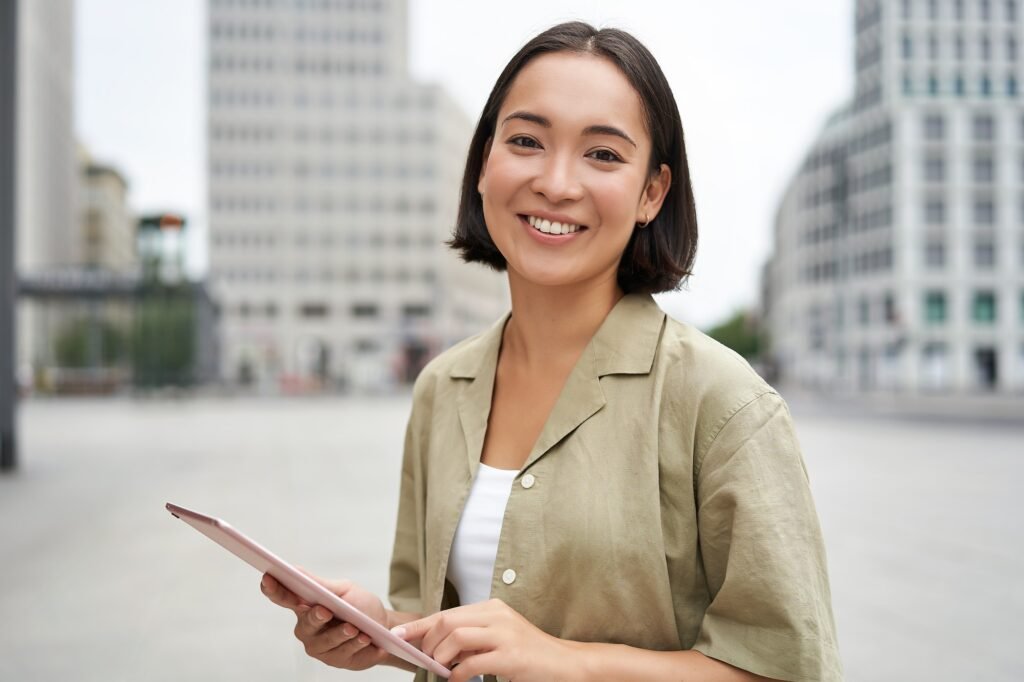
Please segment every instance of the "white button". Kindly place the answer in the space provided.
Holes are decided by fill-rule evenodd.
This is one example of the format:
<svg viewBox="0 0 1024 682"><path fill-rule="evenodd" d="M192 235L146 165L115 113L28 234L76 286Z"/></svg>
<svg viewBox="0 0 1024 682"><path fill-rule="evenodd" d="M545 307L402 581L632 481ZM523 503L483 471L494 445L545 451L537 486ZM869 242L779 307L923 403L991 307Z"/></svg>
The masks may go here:
<svg viewBox="0 0 1024 682"><path fill-rule="evenodd" d="M503 582L508 585L512 584L516 578L516 572L512 569L508 569L503 572L502 577Z"/></svg>
<svg viewBox="0 0 1024 682"><path fill-rule="evenodd" d="M524 489L528 489L532 488L535 482L535 477L531 474L527 474L522 477L521 484Z"/></svg>

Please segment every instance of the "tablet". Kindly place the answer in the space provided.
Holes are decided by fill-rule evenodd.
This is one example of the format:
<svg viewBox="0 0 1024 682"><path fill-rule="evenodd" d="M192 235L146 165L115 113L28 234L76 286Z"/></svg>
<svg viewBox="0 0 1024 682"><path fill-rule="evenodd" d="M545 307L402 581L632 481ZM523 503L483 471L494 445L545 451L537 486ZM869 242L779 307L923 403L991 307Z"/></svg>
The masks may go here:
<svg viewBox="0 0 1024 682"><path fill-rule="evenodd" d="M167 502L166 508L172 515L188 524L263 573L269 574L308 603L323 606L340 619L350 623L371 638L373 644L402 659L447 679L451 674L449 670L408 642L396 636L385 627L243 534L222 520L199 513Z"/></svg>

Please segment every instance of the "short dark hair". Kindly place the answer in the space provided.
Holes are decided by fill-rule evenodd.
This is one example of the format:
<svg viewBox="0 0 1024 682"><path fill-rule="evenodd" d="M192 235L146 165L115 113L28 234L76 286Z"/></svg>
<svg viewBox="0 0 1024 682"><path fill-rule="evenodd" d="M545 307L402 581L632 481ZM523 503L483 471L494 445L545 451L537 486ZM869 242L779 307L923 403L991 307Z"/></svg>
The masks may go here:
<svg viewBox="0 0 1024 682"><path fill-rule="evenodd" d="M531 60L546 53L567 52L591 54L609 59L620 69L638 93L644 110L645 121L652 143L650 173L656 173L664 163L671 169L671 184L660 211L646 228L634 230L621 259L617 277L619 285L626 293L637 292L656 293L678 289L692 273L698 237L695 206L686 155L681 120L672 91L660 67L648 49L629 33L616 29L597 29L583 22L569 22L554 26L533 38L506 65L493 87L471 140L463 177L457 222L448 245L460 253L462 261L483 263L501 272L507 268L506 260L494 244L486 228L481 197L477 187L486 149L495 132L499 111L517 75Z"/></svg>

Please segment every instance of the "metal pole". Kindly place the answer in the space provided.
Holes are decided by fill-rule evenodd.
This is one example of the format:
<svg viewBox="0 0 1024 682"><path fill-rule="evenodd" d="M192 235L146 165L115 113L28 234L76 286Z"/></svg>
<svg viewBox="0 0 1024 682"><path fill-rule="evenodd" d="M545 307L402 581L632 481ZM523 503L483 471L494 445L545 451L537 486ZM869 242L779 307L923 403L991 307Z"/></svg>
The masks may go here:
<svg viewBox="0 0 1024 682"><path fill-rule="evenodd" d="M18 0L0 0L0 471L11 471L16 468L17 460L15 429L16 389L15 361L16 337L15 327L16 283L15 249L16 213L15 205L16 193L16 101Z"/></svg>

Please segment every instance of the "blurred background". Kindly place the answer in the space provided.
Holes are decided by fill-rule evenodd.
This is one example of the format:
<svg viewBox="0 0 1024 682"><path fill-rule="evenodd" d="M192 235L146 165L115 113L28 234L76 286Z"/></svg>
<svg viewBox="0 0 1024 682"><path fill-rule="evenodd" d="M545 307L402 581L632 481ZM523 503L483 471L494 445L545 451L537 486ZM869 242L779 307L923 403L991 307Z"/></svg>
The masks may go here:
<svg viewBox="0 0 1024 682"><path fill-rule="evenodd" d="M695 275L684 290L656 297L662 308L742 353L784 395L793 410L825 534L841 650L849 680L1024 680L1024 656L1016 642L1024 615L1024 463L1024 101L1020 93L1024 11L1019 0L779 0L774 3L522 0L513 6L431 0L0 0L0 679L407 679L393 669L347 674L308 660L291 634L292 619L259 596L257 574L165 514L166 500L222 516L285 556L323 575L351 577L384 596L411 382L431 357L496 320L509 306L504 277L458 259L442 245L453 224L468 137L499 70L526 40L556 22L573 19L630 30L653 50L673 87L682 114L702 233Z"/></svg>

